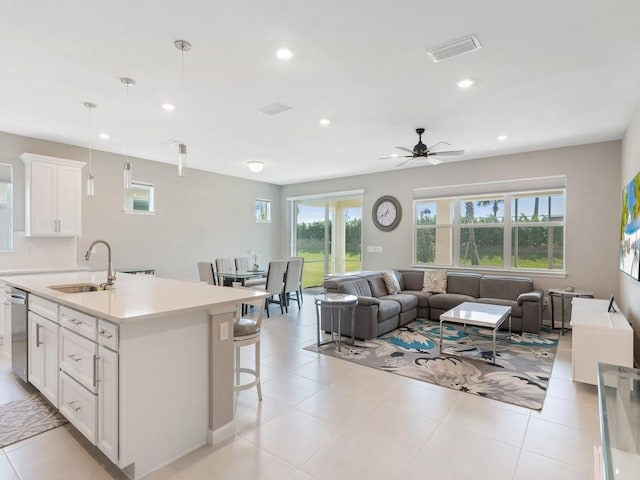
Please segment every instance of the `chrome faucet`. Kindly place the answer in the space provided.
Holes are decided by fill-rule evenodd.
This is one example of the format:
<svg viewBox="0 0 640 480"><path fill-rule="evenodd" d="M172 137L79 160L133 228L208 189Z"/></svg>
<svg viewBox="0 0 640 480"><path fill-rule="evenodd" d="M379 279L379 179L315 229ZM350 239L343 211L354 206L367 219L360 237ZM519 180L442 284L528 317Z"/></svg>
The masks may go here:
<svg viewBox="0 0 640 480"><path fill-rule="evenodd" d="M85 260L90 260L91 253L93 249L98 243L102 243L107 247L108 251L108 263L107 282L103 285L108 286L112 286L116 278L112 263L111 248L109 244L105 241L100 239L94 241L89 247L85 254Z"/></svg>

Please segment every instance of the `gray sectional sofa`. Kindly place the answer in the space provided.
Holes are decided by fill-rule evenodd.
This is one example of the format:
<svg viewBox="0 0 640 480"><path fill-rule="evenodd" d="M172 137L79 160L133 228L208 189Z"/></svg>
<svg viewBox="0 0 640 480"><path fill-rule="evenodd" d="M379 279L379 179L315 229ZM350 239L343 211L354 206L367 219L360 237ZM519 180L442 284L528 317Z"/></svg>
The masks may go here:
<svg viewBox="0 0 640 480"><path fill-rule="evenodd" d="M356 295L358 299L355 320L355 337L361 339L369 339L377 337L409 323L417 318L423 318L438 321L441 314L465 301L503 305L512 307L512 330L538 333L542 324L542 291L534 289L533 282L530 278L487 275L472 273L448 272L446 293L435 293L423 292L424 271L416 269L393 270L400 284L401 293L389 295L381 271L341 277L330 277L324 281L324 291ZM351 335L351 322L342 322L341 329L343 335ZM329 331L328 316L323 315L321 328Z"/></svg>

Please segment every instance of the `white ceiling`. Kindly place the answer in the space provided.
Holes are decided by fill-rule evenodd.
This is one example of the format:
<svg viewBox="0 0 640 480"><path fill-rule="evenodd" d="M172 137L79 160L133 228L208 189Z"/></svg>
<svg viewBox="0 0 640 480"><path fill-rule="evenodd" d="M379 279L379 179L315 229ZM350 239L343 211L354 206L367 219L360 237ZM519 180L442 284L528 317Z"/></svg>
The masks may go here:
<svg viewBox="0 0 640 480"><path fill-rule="evenodd" d="M90 101L99 105L93 114L95 132L109 132L110 140L94 139L95 148L125 154L127 131L129 155L175 164L178 146L167 146L168 140L179 139L188 144L190 167L280 184L396 169L397 160L379 160L393 152L395 146L412 147L416 142L415 127L426 127L425 144L445 140L467 152L460 160L617 139L621 138L640 97L640 3L636 0L538 0L534 2L494 0L326 0L314 2L306 0L245 1L241 0L157 0L151 1L36 0L30 1L3 1L0 17L0 66L0 131L84 146L88 145L88 113L82 102ZM483 49L435 64L426 53L428 49L469 33L477 33ZM191 42L194 48L185 54L184 90L180 82L180 52L172 45L177 38ZM291 106L292 110L270 118L256 110L276 101ZM258 174L247 171L246 160L264 160L266 169ZM275 57L274 52L285 45L296 55L286 63ZM127 103L122 75L136 79ZM475 79L475 85L464 91L454 84L466 76ZM172 114L161 110L161 103L169 101L178 105ZM333 120L326 128L317 123L323 117ZM501 134L510 135L505 142L495 140ZM425 163L411 162L405 168Z"/></svg>

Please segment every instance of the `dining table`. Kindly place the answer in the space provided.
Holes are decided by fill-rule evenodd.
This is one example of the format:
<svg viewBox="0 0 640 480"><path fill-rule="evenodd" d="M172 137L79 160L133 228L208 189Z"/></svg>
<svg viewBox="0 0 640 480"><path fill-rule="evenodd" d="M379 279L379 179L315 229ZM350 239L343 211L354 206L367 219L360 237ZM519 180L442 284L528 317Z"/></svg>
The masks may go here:
<svg viewBox="0 0 640 480"><path fill-rule="evenodd" d="M243 286L245 286L247 280L260 278L264 278L268 275L266 270L249 270L247 271L223 272L217 272L218 277L223 279L222 285L226 285L227 283L238 282Z"/></svg>

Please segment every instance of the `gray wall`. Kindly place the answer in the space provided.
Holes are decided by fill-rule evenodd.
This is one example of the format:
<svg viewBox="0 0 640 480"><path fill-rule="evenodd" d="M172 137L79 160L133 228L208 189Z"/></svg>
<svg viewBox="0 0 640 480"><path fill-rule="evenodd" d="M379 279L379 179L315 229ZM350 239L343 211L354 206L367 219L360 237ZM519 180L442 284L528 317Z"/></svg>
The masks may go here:
<svg viewBox="0 0 640 480"><path fill-rule="evenodd" d="M116 268L155 268L160 276L189 279L197 279L196 261L223 257L245 256L248 249L262 251L261 264L271 259L281 258L281 244L280 186L190 169L188 177L178 178L176 166L140 159L133 159L133 179L155 184L155 215L132 215L123 213L122 156L96 151L93 156L93 169L96 180L96 194L93 198L83 195L83 235L78 240L78 265L88 265L94 269L106 269L106 251L99 245L90 263L85 262L83 255L90 242L99 238L107 240L113 248L113 261ZM14 164L14 231L24 231L24 165L18 155L27 152L85 161L88 157L87 150L83 148L4 133L0 133L0 162ZM255 223L254 218L255 198L272 199L272 223Z"/></svg>
<svg viewBox="0 0 640 480"><path fill-rule="evenodd" d="M617 192L621 199L621 193L622 189L640 170L640 104L636 109L622 141L622 162L621 181ZM620 296L617 302L622 309L626 316L632 323L634 331L634 355L636 364L640 364L640 283L624 273L619 271L620 292Z"/></svg>
<svg viewBox="0 0 640 480"><path fill-rule="evenodd" d="M567 176L566 278L546 275L527 275L534 277L536 286L545 289L571 284L580 289L594 290L598 297L605 298L618 290L617 255L617 238L619 227L619 208L620 142L616 141L460 162L423 167L396 170L388 172L292 185L283 187L283 209L287 197L359 189L364 189L363 236L363 269L372 270L396 267L409 267L412 261L413 237L412 213L413 189L418 188L488 182L560 175ZM393 195L400 200L403 210L403 218L398 228L391 232L381 232L372 225L371 210L375 200L382 195ZM383 246L383 253L366 253L366 245ZM286 234L286 224L282 232Z"/></svg>

